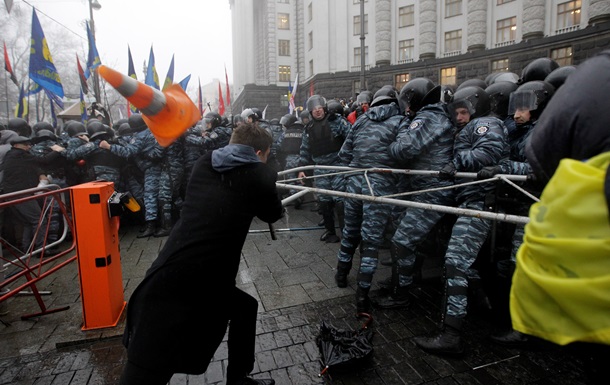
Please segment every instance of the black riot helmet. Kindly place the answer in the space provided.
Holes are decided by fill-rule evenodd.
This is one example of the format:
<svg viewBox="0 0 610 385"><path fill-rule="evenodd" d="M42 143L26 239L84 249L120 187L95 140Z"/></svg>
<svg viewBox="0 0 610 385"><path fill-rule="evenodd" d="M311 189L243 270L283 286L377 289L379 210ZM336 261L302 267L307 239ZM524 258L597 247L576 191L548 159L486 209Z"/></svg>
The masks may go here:
<svg viewBox="0 0 610 385"><path fill-rule="evenodd" d="M50 140L55 141L57 140L57 136L55 134L52 130L45 129L41 129L35 133L35 138L34 142L38 143L43 141Z"/></svg>
<svg viewBox="0 0 610 385"><path fill-rule="evenodd" d="M85 125L80 122L76 121L72 121L65 125L65 130L70 137L73 138L81 135L85 135L88 136L87 130L85 127Z"/></svg>
<svg viewBox="0 0 610 385"><path fill-rule="evenodd" d="M488 115L490 111L490 100L488 94L482 88L474 86L469 86L458 90L455 92L452 103L448 106L451 114L455 117L455 110L459 108L466 108L470 114L470 119L472 119Z"/></svg>
<svg viewBox="0 0 610 385"><path fill-rule="evenodd" d="M559 67L559 64L553 60L549 58L544 57L536 59L531 62L522 70L521 77L519 80L519 84L523 84L531 81L538 80L543 81L551 72Z"/></svg>
<svg viewBox="0 0 610 385"><path fill-rule="evenodd" d="M557 90L566 80L569 75L576 70L576 66L562 66L552 71L544 80L544 81L549 83Z"/></svg>
<svg viewBox="0 0 610 385"><path fill-rule="evenodd" d="M144 130L148 127L141 114L133 114L128 118L128 122L132 130L132 132L139 132Z"/></svg>
<svg viewBox="0 0 610 385"><path fill-rule="evenodd" d="M340 114L338 115L343 115L344 109L340 102L336 100L333 99L327 102L327 109L329 113Z"/></svg>
<svg viewBox="0 0 610 385"><path fill-rule="evenodd" d="M210 112L208 113L207 113L203 120L206 126L205 129L208 130L213 129L220 126L222 121L222 117L216 112ZM208 128L208 124L210 125Z"/></svg>
<svg viewBox="0 0 610 385"><path fill-rule="evenodd" d="M391 85L384 85L373 95L373 99L369 106L373 107L399 101L398 100L398 91Z"/></svg>
<svg viewBox="0 0 610 385"><path fill-rule="evenodd" d="M124 118L122 118L118 120L113 122L112 127L114 129L117 131L123 123L127 123L128 121L128 119Z"/></svg>
<svg viewBox="0 0 610 385"><path fill-rule="evenodd" d="M50 123L42 121L40 122L38 122L33 125L32 128L33 135L36 135L39 131L43 130L47 130L53 132L54 130L53 126Z"/></svg>
<svg viewBox="0 0 610 385"><path fill-rule="evenodd" d="M257 120L261 120L265 117L263 117L263 112L259 109L254 107L252 110L256 116Z"/></svg>
<svg viewBox="0 0 610 385"><path fill-rule="evenodd" d="M516 84L519 80L519 76L516 74L512 72L501 72L494 74L495 75L491 81L490 80L489 85L493 84L497 82L501 82L506 81L511 82Z"/></svg>
<svg viewBox="0 0 610 385"><path fill-rule="evenodd" d="M328 113L327 102L325 98L320 95L315 94L309 97L306 103L307 110L311 113L313 110L321 107L325 110L325 114Z"/></svg>
<svg viewBox="0 0 610 385"><path fill-rule="evenodd" d="M517 83L506 81L501 81L499 82L495 82L486 88L485 91L488 95L490 99L490 111L503 120L508 116L508 110L510 94L518 88Z"/></svg>
<svg viewBox="0 0 610 385"><path fill-rule="evenodd" d="M244 118L240 115L234 115L232 121L234 127L236 127L240 124L244 122Z"/></svg>
<svg viewBox="0 0 610 385"><path fill-rule="evenodd" d="M104 125L100 120L96 119L92 119L87 122L86 126L87 132L90 138L91 138L93 134L100 132L105 131L104 126Z"/></svg>
<svg viewBox="0 0 610 385"><path fill-rule="evenodd" d="M484 89L487 87L487 83L483 80L474 78L472 79L468 79L463 82L457 87L456 91L462 88L470 86L475 86Z"/></svg>
<svg viewBox="0 0 610 385"><path fill-rule="evenodd" d="M536 80L525 83L518 87L511 95L509 105L508 114L513 115L517 109L529 110L533 121L537 120L544 109L555 92L555 88L548 82Z"/></svg>
<svg viewBox="0 0 610 385"><path fill-rule="evenodd" d="M419 77L411 80L404 85L400 92L398 102L402 111L406 114L408 113L412 116L423 107L427 105L439 102L441 95L441 86L436 86L429 78Z"/></svg>
<svg viewBox="0 0 610 385"><path fill-rule="evenodd" d="M302 123L305 124L311 120L311 116L309 110L307 109L303 109L299 115L299 117Z"/></svg>
<svg viewBox="0 0 610 385"><path fill-rule="evenodd" d="M371 104L373 97L373 95L371 91L366 90L361 92L357 95L356 102L359 107L363 104Z"/></svg>
<svg viewBox="0 0 610 385"><path fill-rule="evenodd" d="M120 137L127 136L132 134L132 130L130 126L126 121L119 126L118 125L117 135Z"/></svg>
<svg viewBox="0 0 610 385"><path fill-rule="evenodd" d="M19 135L25 137L30 137L32 133L32 130L30 126L24 119L20 118L11 118L8 122L8 129L13 131L17 133Z"/></svg>
<svg viewBox="0 0 610 385"><path fill-rule="evenodd" d="M287 128L293 124L297 121L297 118L292 114L286 114L280 119L280 123L282 127Z"/></svg>

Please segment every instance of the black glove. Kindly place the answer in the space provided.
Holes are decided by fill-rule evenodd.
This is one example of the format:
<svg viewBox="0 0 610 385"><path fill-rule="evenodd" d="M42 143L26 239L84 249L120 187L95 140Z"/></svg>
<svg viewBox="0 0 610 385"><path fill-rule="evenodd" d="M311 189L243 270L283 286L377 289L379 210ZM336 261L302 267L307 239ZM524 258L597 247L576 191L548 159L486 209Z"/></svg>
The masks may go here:
<svg viewBox="0 0 610 385"><path fill-rule="evenodd" d="M499 166L489 166L481 169L477 174L477 179L479 180L488 179L493 177L497 174L503 173L502 172L502 168Z"/></svg>
<svg viewBox="0 0 610 385"><path fill-rule="evenodd" d="M453 180L456 173L456 169L454 164L451 162L446 165L440 170L438 175L439 179L444 180Z"/></svg>

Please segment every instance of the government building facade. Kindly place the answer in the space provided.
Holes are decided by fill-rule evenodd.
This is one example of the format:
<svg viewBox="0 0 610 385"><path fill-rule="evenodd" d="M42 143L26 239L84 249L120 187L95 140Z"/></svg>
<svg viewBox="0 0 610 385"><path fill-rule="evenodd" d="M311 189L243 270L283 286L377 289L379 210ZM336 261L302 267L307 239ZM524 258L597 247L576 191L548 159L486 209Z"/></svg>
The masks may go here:
<svg viewBox="0 0 610 385"><path fill-rule="evenodd" d="M385 84L392 84L399 90L410 79L424 76L439 84L458 85L465 80L473 78L485 79L490 73L508 71L519 74L526 64L539 57L551 57L561 65L576 65L605 49L610 49L610 0L376 0L266 0L230 0L232 14L233 66L234 91L237 96L232 105L236 112L248 107L267 108L266 118L280 117L288 112L288 91L299 77L294 104L302 107L310 94L317 93L327 98L352 99L363 89L375 91Z"/></svg>

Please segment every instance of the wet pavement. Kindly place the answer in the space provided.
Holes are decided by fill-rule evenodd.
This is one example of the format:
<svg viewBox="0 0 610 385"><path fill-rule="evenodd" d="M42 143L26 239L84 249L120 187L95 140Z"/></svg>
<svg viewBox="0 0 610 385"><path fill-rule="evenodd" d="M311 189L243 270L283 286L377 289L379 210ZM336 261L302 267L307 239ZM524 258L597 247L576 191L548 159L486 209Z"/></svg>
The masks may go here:
<svg viewBox="0 0 610 385"><path fill-rule="evenodd" d="M315 341L322 319L341 329L356 330L364 323L355 317L355 268L350 275L348 288L338 289L333 281L339 243L329 244L319 241L322 230L317 228L320 217L310 209L314 205L310 202L298 210L288 206L288 216L275 224L277 239L272 241L266 224L255 221L243 250L243 258L237 280L238 286L260 300L254 377L273 377L278 385L303 384L373 385L388 384L587 384L586 359L567 350L543 343L536 344L533 349L523 350L500 347L489 342L489 335L495 331L489 313L473 311L468 317L464 334L467 351L461 358L438 357L421 351L413 342L413 337L435 331L440 318L441 282L438 276L438 264L427 263L422 284L411 292L415 302L406 310L373 310L374 352L371 357L352 365L330 369L328 374L320 377L321 358ZM39 283L38 289L51 292L43 297L47 308L70 306L69 310L21 321L20 316L41 310L33 296L19 295L8 300L9 314L0 318L7 325L0 323L0 384L50 384L57 385L117 384L126 356L120 341L124 324L123 318L116 327L90 331L81 331L82 313L77 265L75 261ZM167 238L137 239L138 226L123 226L120 231L123 282L126 301L140 281ZM223 341L205 375L175 375L169 384L224 384L228 349ZM375 278L373 296L379 294L376 282L391 275L389 268L380 265ZM380 257L388 257L389 251L383 250Z"/></svg>

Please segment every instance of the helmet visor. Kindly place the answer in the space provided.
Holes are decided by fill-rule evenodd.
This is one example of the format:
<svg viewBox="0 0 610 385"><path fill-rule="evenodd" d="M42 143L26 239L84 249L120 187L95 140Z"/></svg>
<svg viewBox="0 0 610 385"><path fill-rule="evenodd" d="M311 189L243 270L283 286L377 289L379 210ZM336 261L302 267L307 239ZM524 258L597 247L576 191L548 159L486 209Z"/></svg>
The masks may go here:
<svg viewBox="0 0 610 385"><path fill-rule="evenodd" d="M538 109L538 98L533 90L525 90L523 91L515 92L511 93L510 98L508 112L509 115L513 115L518 110L527 110L532 111Z"/></svg>
<svg viewBox="0 0 610 385"><path fill-rule="evenodd" d="M460 100L454 101L448 105L448 109L451 115L452 116L453 116L457 115L457 111L461 108L463 108L467 109L470 115L474 115L476 111L476 106L474 106L470 100L466 99L462 99Z"/></svg>

